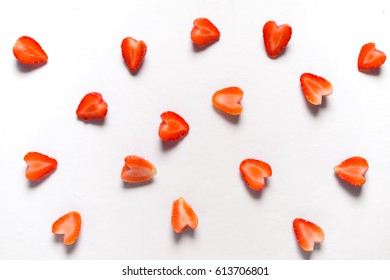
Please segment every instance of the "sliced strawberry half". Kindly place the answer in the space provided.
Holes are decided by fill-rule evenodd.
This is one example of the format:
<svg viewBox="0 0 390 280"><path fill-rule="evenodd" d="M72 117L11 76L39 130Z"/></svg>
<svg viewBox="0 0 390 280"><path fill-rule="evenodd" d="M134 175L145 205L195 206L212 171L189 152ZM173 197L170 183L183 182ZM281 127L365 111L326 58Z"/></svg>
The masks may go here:
<svg viewBox="0 0 390 280"><path fill-rule="evenodd" d="M81 216L78 212L73 211L64 215L55 221L52 226L52 233L56 234L60 234L64 235L64 241L63 241L65 245L71 245L76 242L80 232L82 223Z"/></svg>
<svg viewBox="0 0 390 280"><path fill-rule="evenodd" d="M322 96L326 96L332 94L333 92L333 87L331 83L325 79L319 76L309 73L305 73L301 75L300 80L301 85L304 95L308 101L309 102L314 105L321 105L322 101Z"/></svg>
<svg viewBox="0 0 390 280"><path fill-rule="evenodd" d="M48 61L48 56L39 44L39 43L32 38L27 36L23 36L19 38L18 39L13 48L13 52L16 59L20 62L24 64L32 64L43 63Z"/></svg>
<svg viewBox="0 0 390 280"><path fill-rule="evenodd" d="M25 176L30 180L37 180L49 175L52 172L56 169L57 165L57 161L53 158L49 157L46 155L36 152L30 152L25 155L24 160L27 164L26 172Z"/></svg>
<svg viewBox="0 0 390 280"><path fill-rule="evenodd" d="M162 121L159 127L159 137L164 141L168 141L179 140L188 134L190 128L188 124L181 116L174 112L170 111L166 111L160 115Z"/></svg>
<svg viewBox="0 0 390 280"><path fill-rule="evenodd" d="M195 230L198 224L198 218L196 214L192 208L184 199L185 198L180 197L180 198L174 201L173 203L172 210L171 223L173 230L177 233L183 232L186 227L190 227L191 229Z"/></svg>
<svg viewBox="0 0 390 280"><path fill-rule="evenodd" d="M301 218L296 218L293 222L293 227L296 237L298 243L301 248L305 251L313 251L314 249L314 244L316 243L323 242L325 237L324 233L321 227L311 222Z"/></svg>
<svg viewBox="0 0 390 280"><path fill-rule="evenodd" d="M369 167L367 160L361 157L357 156L346 159L342 162L334 167L334 170L337 175L343 180L355 186L362 186L366 181L366 180L364 176L367 171Z"/></svg>
<svg viewBox="0 0 390 280"><path fill-rule="evenodd" d="M286 47L290 40L292 35L292 29L290 25L286 24L278 25L273 21L267 21L263 27L263 36L265 48L267 53L271 58L275 58L281 54L282 50Z"/></svg>
<svg viewBox="0 0 390 280"><path fill-rule="evenodd" d="M265 186L265 177L272 177L272 170L269 164L263 161L255 159L246 159L241 162L239 169L242 176L244 180L249 187L254 190L262 190Z"/></svg>
<svg viewBox="0 0 390 280"><path fill-rule="evenodd" d="M105 117L107 113L108 109L108 105L107 104L103 99L102 95L99 93L95 92L91 92L91 93L86 94L81 101L76 111L77 116L82 119L86 120L97 119L101 119Z"/></svg>
<svg viewBox="0 0 390 280"><path fill-rule="evenodd" d="M233 115L238 115L242 113L243 108L240 102L242 102L241 101L243 97L243 90L238 87L228 87L220 90L219 90L213 94L212 98L212 102L214 106L226 113Z"/></svg>
<svg viewBox="0 0 390 280"><path fill-rule="evenodd" d="M381 51L376 49L375 44L376 43L366 43L361 49L358 59L358 69L361 70L368 70L377 68L384 64L386 60L386 56L384 52Z"/></svg>
<svg viewBox="0 0 390 280"><path fill-rule="evenodd" d="M196 18L193 23L193 27L191 33L191 39L194 44L203 46L209 44L210 44L216 41L220 38L220 33L216 26L209 20L206 18Z"/></svg>
<svg viewBox="0 0 390 280"><path fill-rule="evenodd" d="M145 159L134 155L130 155L125 158L125 165L124 165L121 173L121 177L124 182L131 183L138 183L147 181L152 179L156 175L157 171L154 165Z"/></svg>
<svg viewBox="0 0 390 280"><path fill-rule="evenodd" d="M142 40L138 41L135 39L131 37L128 37L124 38L121 45L122 55L124 60L130 71L135 72L138 70L142 63L146 54L147 50L147 45Z"/></svg>

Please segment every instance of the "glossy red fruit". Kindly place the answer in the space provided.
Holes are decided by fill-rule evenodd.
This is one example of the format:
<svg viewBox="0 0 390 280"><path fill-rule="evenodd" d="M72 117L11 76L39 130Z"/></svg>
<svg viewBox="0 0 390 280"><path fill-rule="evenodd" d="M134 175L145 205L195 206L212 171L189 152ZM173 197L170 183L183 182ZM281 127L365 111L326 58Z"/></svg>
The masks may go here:
<svg viewBox="0 0 390 280"><path fill-rule="evenodd" d="M44 63L48 61L48 56L39 44L39 43L32 38L27 36L21 36L16 42L13 48L13 52L16 59L20 62L24 64L33 64Z"/></svg>
<svg viewBox="0 0 390 280"><path fill-rule="evenodd" d="M135 72L138 70L142 63L146 54L147 50L147 46L145 42L141 40L139 41L131 37L128 37L124 38L121 45L122 55L125 62L131 72Z"/></svg>

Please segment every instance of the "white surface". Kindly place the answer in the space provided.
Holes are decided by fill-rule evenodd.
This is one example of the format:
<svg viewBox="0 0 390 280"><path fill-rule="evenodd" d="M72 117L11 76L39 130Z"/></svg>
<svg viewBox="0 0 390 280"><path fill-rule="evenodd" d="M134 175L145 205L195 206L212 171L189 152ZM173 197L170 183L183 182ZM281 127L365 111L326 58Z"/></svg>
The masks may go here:
<svg viewBox="0 0 390 280"><path fill-rule="evenodd" d="M0 232L0 259L355 259L390 259L390 192L388 176L390 168L390 80L387 61L377 76L357 72L356 62L361 45L376 41L377 48L389 54L390 1L321 1L221 1L68 1L61 3L45 1L14 1L0 4L0 91L2 96L0 154L0 211L2 226ZM120 178L124 157L130 154L142 156L155 164L159 172L152 183L137 187L125 187ZM12 53L13 44L22 34L35 38L49 55L49 62L42 67L29 71L18 65ZM285 54L274 60L267 57L263 48L262 27L267 20L290 24L294 30ZM264 160L272 166L273 174L260 196L248 190L238 172L240 161L248 157ZM370 165L366 183L362 189L347 187L334 176L333 166L354 154L365 157ZM326 77L334 85L334 94L326 98L324 106L318 109L308 105L300 89L299 77L305 71ZM158 137L159 115L165 110L172 110L183 116L191 126L191 132L175 146L164 146ZM243 112L237 121L225 117L212 108L211 99L213 92L227 86L240 86L244 91ZM24 177L25 165L23 158L28 151L38 151L57 158L58 169L39 185L31 185ZM311 254L301 253L292 230L292 220L301 217L319 224L326 234L325 241ZM104 124L86 124L76 118L75 111L81 98L90 91L101 92L110 107ZM58 217L72 210L80 211L83 219L82 232L75 246L66 249L51 232L51 225ZM181 195L191 204L199 217L199 225L195 232L176 236L170 226L171 203ZM203 51L195 52L190 39L192 21L198 17L208 17L221 30L221 39ZM127 36L144 40L149 48L138 75L131 75L121 59L120 42Z"/></svg>

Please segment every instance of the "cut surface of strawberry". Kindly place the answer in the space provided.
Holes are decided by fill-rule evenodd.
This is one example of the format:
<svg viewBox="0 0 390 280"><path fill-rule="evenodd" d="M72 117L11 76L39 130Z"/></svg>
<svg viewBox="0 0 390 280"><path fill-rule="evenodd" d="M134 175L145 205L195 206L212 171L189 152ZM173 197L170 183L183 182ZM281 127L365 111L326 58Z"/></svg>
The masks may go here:
<svg viewBox="0 0 390 280"><path fill-rule="evenodd" d="M325 79L319 76L309 73L305 73L301 75L300 80L302 90L307 101L314 105L321 105L323 96L327 96L333 93L333 87L331 83Z"/></svg>
<svg viewBox="0 0 390 280"><path fill-rule="evenodd" d="M238 87L228 87L217 91L213 94L212 98L212 102L215 107L226 113L233 115L238 115L242 113L243 108L240 102L242 102L241 101L243 97L243 90Z"/></svg>
<svg viewBox="0 0 390 280"><path fill-rule="evenodd" d="M13 48L13 52L16 59L20 62L24 64L31 64L44 63L48 61L48 56L39 44L39 43L32 38L27 36L23 36L19 38L18 39Z"/></svg>
<svg viewBox="0 0 390 280"><path fill-rule="evenodd" d="M334 167L334 170L338 177L352 185L357 186L362 186L366 181L364 176L367 171L369 167L367 160L359 156L355 156L347 159L342 162Z"/></svg>
<svg viewBox="0 0 390 280"><path fill-rule="evenodd" d="M122 181L129 183L139 183L151 180L155 176L157 171L154 165L145 159L141 157L133 155L130 155L125 158L125 163L122 170L121 175Z"/></svg>
<svg viewBox="0 0 390 280"><path fill-rule="evenodd" d="M76 111L77 116L83 120L100 119L104 118L106 115L108 110L108 106L107 104L103 99L102 95L99 93L95 92L91 92L91 93L86 94L81 101Z"/></svg>
<svg viewBox="0 0 390 280"><path fill-rule="evenodd" d="M301 218L296 218L293 222L293 228L295 233L296 239L300 247L305 251L313 251L314 249L314 244L317 243L323 242L325 237L324 233L321 227L311 222Z"/></svg>
<svg viewBox="0 0 390 280"><path fill-rule="evenodd" d="M176 200L173 202L171 219L171 223L173 230L177 233L184 231L186 227L190 227L191 229L195 230L198 225L198 218L191 206L183 199L185 198L180 197L180 198Z"/></svg>
<svg viewBox="0 0 390 280"><path fill-rule="evenodd" d="M371 42L364 45L361 49L358 58L358 69L361 70L369 70L377 68L384 64L386 60L386 56L384 52L381 51L376 49L375 45L376 44Z"/></svg>
<svg viewBox="0 0 390 280"><path fill-rule="evenodd" d="M63 241L65 245L71 245L76 242L80 232L82 223L81 216L78 212L74 211L73 211L64 215L55 221L52 226L52 233L64 235L64 239Z"/></svg>
<svg viewBox="0 0 390 280"><path fill-rule="evenodd" d="M190 129L189 125L181 116L174 112L170 111L166 111L160 115L162 121L159 127L159 137L164 141L172 141L179 140L188 134L188 133Z"/></svg>
<svg viewBox="0 0 390 280"><path fill-rule="evenodd" d="M142 63L146 54L147 50L147 46L143 40L138 41L131 37L127 37L125 38L124 38L121 45L122 55L125 62L131 72L135 72L138 70Z"/></svg>
<svg viewBox="0 0 390 280"><path fill-rule="evenodd" d="M30 180L38 180L42 178L47 176L56 169L57 165L57 160L46 155L42 154L38 152L30 152L25 155L24 160L27 164L26 172L25 176Z"/></svg>
<svg viewBox="0 0 390 280"><path fill-rule="evenodd" d="M193 23L193 27L191 33L191 39L193 43L197 45L204 46L212 43L216 41L220 38L220 33L216 26L209 20L206 18L196 18Z"/></svg>
<svg viewBox="0 0 390 280"><path fill-rule="evenodd" d="M278 25L273 21L267 21L263 27L263 37L265 48L267 53L271 58L275 58L280 55L280 54L285 48L289 42L291 38L292 34L292 29L290 25L286 24Z"/></svg>
<svg viewBox="0 0 390 280"><path fill-rule="evenodd" d="M248 186L252 189L257 191L263 189L265 186L265 177L272 177L272 170L269 164L263 161L255 159L244 159L241 163L239 168L241 175Z"/></svg>

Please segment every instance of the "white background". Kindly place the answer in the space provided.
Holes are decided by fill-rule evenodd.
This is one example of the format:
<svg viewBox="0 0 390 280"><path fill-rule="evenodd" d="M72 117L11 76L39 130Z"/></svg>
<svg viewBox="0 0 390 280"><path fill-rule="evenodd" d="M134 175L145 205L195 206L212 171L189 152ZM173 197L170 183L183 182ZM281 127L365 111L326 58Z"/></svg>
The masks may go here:
<svg viewBox="0 0 390 280"><path fill-rule="evenodd" d="M32 1L3 1L0 5L0 92L1 96L0 181L0 259L390 259L390 188L389 184L390 156L390 75L387 62L375 76L357 71L357 58L362 45L374 41L379 49L390 55L390 1L384 1L228 1L61 1ZM265 54L262 37L262 27L267 20L290 24L294 32L284 55L272 60ZM156 166L158 172L152 183L134 187L125 185L119 177L126 156L132 154L144 157ZM14 43L22 34L35 38L49 55L48 63L36 69L19 65L11 52ZM264 160L272 166L273 174L262 192L251 192L241 179L238 169L240 162L249 157ZM331 81L335 90L319 108L308 104L300 89L299 77L304 71L319 75ZM190 133L176 145L163 144L158 136L159 114L172 109L190 123ZM370 165L363 188L351 187L335 178L333 166L354 155L365 157ZM297 217L305 218L321 226L325 233L325 241L312 253L303 253L297 245L291 223ZM210 98L214 92L226 86L240 86L244 91L243 112L239 118L227 117L213 108ZM22 158L29 151L41 152L58 159L58 169L41 183L30 183L24 176L26 165ZM196 230L176 236L170 226L171 204L180 196L184 197L198 214L200 224ZM104 123L84 123L76 118L75 111L82 97L92 91L100 92L110 107ZM79 211L83 219L82 231L76 244L67 248L51 232L51 224L68 211ZM201 52L193 48L190 38L193 19L207 16L221 31L221 39ZM145 60L137 75L131 75L123 62L119 45L126 35L145 41L148 47Z"/></svg>

